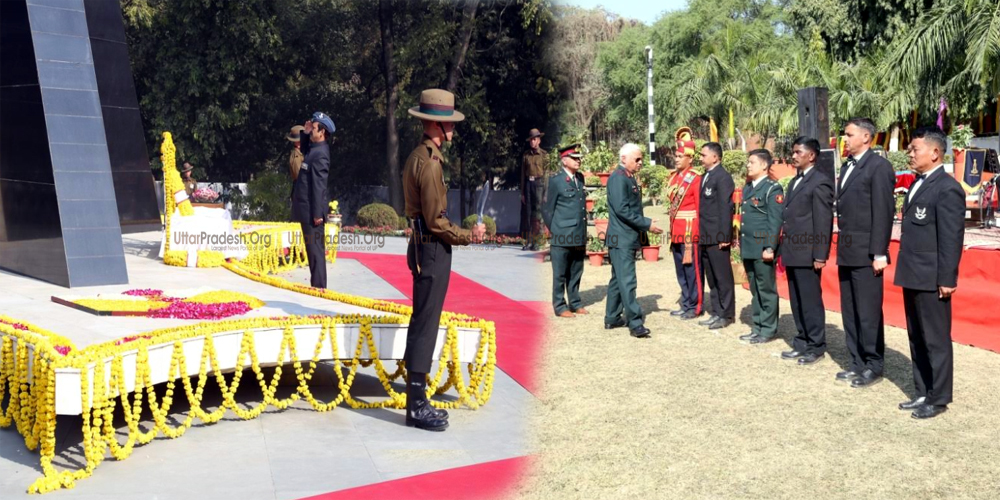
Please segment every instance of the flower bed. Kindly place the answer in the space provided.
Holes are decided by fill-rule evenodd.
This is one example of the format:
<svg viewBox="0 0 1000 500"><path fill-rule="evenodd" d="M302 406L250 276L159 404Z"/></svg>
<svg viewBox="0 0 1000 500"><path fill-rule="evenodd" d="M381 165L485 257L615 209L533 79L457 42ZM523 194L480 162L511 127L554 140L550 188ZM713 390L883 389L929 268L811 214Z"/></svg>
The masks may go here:
<svg viewBox="0 0 1000 500"><path fill-rule="evenodd" d="M262 301L244 293L225 291L205 291L181 292L166 294L161 290L136 289L124 292L120 295L87 297L68 299L53 297L54 302L72 306L93 314L117 316L142 316L152 318L166 318L204 320L216 320L241 315L266 304Z"/></svg>

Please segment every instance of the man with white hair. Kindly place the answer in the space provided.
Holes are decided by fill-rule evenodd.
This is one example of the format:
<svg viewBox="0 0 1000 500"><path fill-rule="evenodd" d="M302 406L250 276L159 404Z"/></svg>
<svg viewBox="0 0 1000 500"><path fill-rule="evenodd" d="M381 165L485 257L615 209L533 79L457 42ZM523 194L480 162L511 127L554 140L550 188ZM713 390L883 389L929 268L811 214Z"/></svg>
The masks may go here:
<svg viewBox="0 0 1000 500"><path fill-rule="evenodd" d="M641 195L635 176L640 171L644 154L636 144L628 143L620 149L620 165L610 176L607 186L609 221L605 239L612 267L612 275L608 286L605 321L605 329L628 326L631 336L644 339L650 335L650 330L644 326L644 315L636 299L637 283L635 265L635 251L640 247L640 233L646 231L656 234L661 234L663 230L654 225L652 220L644 216Z"/></svg>

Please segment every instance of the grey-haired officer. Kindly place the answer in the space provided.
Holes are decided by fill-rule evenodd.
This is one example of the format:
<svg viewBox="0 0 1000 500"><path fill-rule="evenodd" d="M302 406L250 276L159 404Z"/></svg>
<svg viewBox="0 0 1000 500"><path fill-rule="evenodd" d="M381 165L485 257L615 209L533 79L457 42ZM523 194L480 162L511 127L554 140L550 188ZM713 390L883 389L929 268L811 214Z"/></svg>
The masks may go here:
<svg viewBox="0 0 1000 500"><path fill-rule="evenodd" d="M426 378L431 368L433 352L438 335L441 315L450 277L453 245L467 245L475 241L481 241L485 233L485 225L479 224L471 232L454 224L447 218L447 186L444 182L441 145L452 140L455 123L464 120L464 115L455 109L453 93L433 88L421 93L419 106L408 109L409 114L421 120L424 134L422 141L409 155L403 169L403 184L406 215L411 222L412 235L407 250L407 262L413 278L413 311L408 328L404 361L408 373L406 425L433 431L444 431L448 426L448 415L446 411L433 408L426 396Z"/></svg>
<svg viewBox="0 0 1000 500"><path fill-rule="evenodd" d="M775 260L782 220L784 194L781 185L769 177L768 173L773 160L766 148L750 151L747 167L749 181L744 188L741 208L740 249L752 297L752 317L751 332L739 338L752 344L761 344L773 340L777 336L779 298L777 293Z"/></svg>

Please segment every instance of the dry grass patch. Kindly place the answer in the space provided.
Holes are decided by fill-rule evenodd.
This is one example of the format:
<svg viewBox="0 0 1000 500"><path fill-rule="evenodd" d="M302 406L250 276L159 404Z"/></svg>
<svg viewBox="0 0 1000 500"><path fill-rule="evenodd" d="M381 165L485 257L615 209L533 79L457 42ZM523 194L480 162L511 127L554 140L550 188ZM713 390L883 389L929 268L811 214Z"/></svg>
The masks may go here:
<svg viewBox="0 0 1000 500"><path fill-rule="evenodd" d="M604 330L602 323L610 266L586 267L583 280L585 305L593 314L571 319L551 319L547 340L543 392L533 414L534 448L540 452L533 473L516 497L529 498L1000 498L1000 354L962 345L955 345L955 402L944 416L919 422L895 407L912 395L913 386L906 330L887 327L886 380L870 389L855 389L833 380L848 358L840 314L827 312L828 357L813 366L801 367L777 357L795 334L788 302L781 301L780 339L760 347L742 343L737 337L749 331L750 292L737 288L738 324L717 332L668 316L679 296L672 261L664 251L658 263L638 262L638 294L653 338L631 339L626 329ZM551 266L538 265L544 280L551 282ZM662 220L662 209L646 209Z"/></svg>

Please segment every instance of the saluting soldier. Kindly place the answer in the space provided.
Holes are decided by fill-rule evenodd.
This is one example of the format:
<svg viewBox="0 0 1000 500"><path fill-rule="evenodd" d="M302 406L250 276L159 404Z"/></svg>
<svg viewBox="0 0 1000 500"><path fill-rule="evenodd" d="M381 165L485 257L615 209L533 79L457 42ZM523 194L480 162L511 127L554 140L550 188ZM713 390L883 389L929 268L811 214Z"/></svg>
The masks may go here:
<svg viewBox="0 0 1000 500"><path fill-rule="evenodd" d="M550 256L553 272L553 305L556 316L565 318L589 312L583 307L579 291L586 253L587 222L586 217L586 193L583 175L579 172L582 156L580 144L573 144L559 149L563 170L550 177L547 188L547 196L542 214L546 225L551 233L550 244Z"/></svg>
<svg viewBox="0 0 1000 500"><path fill-rule="evenodd" d="M285 138L292 143L292 148L289 157L289 170L293 183L297 180L304 158L301 148L301 133L305 127L301 125L297 125L292 127L289 133Z"/></svg>
<svg viewBox="0 0 1000 500"><path fill-rule="evenodd" d="M740 251L752 295L752 317L751 332L739 338L752 344L761 344L773 340L777 336L779 299L776 286L775 256L781 227L784 196L782 186L768 176L773 159L769 151L765 149L757 149L750 152L747 167L749 181L743 189L742 216L740 228Z"/></svg>
<svg viewBox="0 0 1000 500"><path fill-rule="evenodd" d="M433 431L444 431L448 426L448 413L431 406L426 394L426 378L431 368L433 351L438 335L441 313L450 278L453 245L467 245L474 241L481 241L485 233L485 225L479 224L471 232L451 223L447 217L447 189L443 175L441 145L452 140L455 123L464 120L464 115L455 109L453 94L444 90L431 89L421 92L419 106L408 109L409 114L421 120L424 134L422 142L411 152L404 165L403 180L406 215L409 219L412 232L407 251L407 262L413 277L413 313L409 323L404 361L408 373L406 425Z"/></svg>
<svg viewBox="0 0 1000 500"><path fill-rule="evenodd" d="M703 313L703 276L698 249L699 233L699 214L701 178L692 168L692 163L695 152L695 144L689 127L683 127L676 132L677 148L675 154L676 169L667 181L667 194L669 206L671 248L678 282L682 292L679 308L670 312L671 316L679 316L683 319L695 319Z"/></svg>
<svg viewBox="0 0 1000 500"><path fill-rule="evenodd" d="M640 246L640 233L647 231L658 235L663 231L654 225L652 220L644 216L641 195L635 176L641 169L643 153L637 145L628 142L620 150L620 164L611 174L607 187L609 222L605 238L612 266L612 275L608 285L605 321L605 329L628 326L631 336L638 338L648 337L651 331L644 326L644 318L642 310L636 299L637 283L636 279L635 252Z"/></svg>
<svg viewBox="0 0 1000 500"><path fill-rule="evenodd" d="M543 180L546 170L548 154L544 149L540 148L541 138L545 135L536 128L532 128L528 136L529 149L523 154L520 184L522 209L522 235L527 239L522 250L538 250L538 223L539 213L542 202L544 185Z"/></svg>

